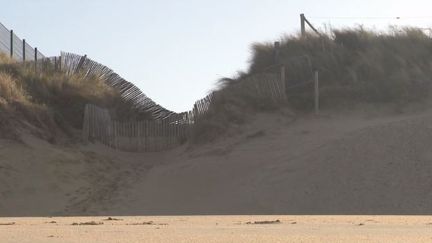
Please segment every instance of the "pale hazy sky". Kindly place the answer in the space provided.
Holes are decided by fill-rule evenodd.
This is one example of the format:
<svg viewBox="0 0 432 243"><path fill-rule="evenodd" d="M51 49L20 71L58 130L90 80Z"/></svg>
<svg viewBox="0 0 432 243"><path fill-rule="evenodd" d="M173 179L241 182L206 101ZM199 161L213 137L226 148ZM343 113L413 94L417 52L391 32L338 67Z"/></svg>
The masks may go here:
<svg viewBox="0 0 432 243"><path fill-rule="evenodd" d="M278 40L284 33L293 33L299 30L299 14L304 13L317 28L330 23L333 27L363 25L380 29L389 25L413 25L421 27L432 27L432 3L428 1L378 1L340 1L332 0L328 1L252 0L185 0L181 1L155 0L125 0L121 1L107 0L0 0L0 20L8 29L13 29L20 38L24 38L33 46L37 46L42 53L48 56L56 55L61 51L86 54L91 58L110 67L127 80L136 84L146 95L167 108L176 111L189 110L195 101L203 97L215 86L215 82L220 78L234 75L236 71L246 69L250 54L250 47L253 42ZM353 18L333 18L336 17L362 17L357 19ZM367 17L389 17L387 18L365 18Z"/></svg>

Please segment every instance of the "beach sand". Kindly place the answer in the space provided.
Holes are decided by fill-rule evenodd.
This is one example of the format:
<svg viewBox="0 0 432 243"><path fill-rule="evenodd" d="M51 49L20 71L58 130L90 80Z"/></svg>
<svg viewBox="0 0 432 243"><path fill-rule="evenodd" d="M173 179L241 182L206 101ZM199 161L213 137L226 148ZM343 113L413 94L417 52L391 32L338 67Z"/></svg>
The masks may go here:
<svg viewBox="0 0 432 243"><path fill-rule="evenodd" d="M428 216L156 216L154 217L112 217L112 221L105 217L71 217L37 218L0 218L0 242L5 243L43 243L48 242L52 243L87 242L105 243L110 242L158 242L162 243L201 242L305 242L404 242L432 242L432 217ZM90 223L90 225L78 225L85 223Z"/></svg>

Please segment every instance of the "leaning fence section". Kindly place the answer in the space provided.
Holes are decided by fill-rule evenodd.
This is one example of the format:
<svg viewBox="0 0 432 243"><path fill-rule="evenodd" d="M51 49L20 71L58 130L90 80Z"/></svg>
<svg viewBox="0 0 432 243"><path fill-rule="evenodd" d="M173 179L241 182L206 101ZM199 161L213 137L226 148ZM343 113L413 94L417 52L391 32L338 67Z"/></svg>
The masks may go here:
<svg viewBox="0 0 432 243"><path fill-rule="evenodd" d="M99 63L88 58L86 55L82 56L71 53L62 52L61 56L58 58L60 61L61 70L67 74L72 75L70 74L80 73L86 76L91 76L99 78L103 80L108 84L117 90L118 90L122 98L133 105L137 112L143 112L150 113L155 120L163 120L175 114L176 113L166 109L155 102L143 93L138 87L122 78L122 77L109 68Z"/></svg>

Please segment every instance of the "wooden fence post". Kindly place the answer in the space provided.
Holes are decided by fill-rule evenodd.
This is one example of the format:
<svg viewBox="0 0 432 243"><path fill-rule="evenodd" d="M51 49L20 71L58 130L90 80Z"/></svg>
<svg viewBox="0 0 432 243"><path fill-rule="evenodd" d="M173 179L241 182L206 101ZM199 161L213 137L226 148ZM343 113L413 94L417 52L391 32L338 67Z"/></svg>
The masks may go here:
<svg viewBox="0 0 432 243"><path fill-rule="evenodd" d="M301 19L301 36L304 37L305 37L306 33L306 24L317 34L320 36L321 36L321 35L317 29L313 26L305 16L306 15L302 14L300 15Z"/></svg>
<svg viewBox="0 0 432 243"><path fill-rule="evenodd" d="M301 36L304 37L306 33L305 26L305 15L303 13L300 15L301 23Z"/></svg>
<svg viewBox="0 0 432 243"><path fill-rule="evenodd" d="M317 71L315 71L314 90L315 95L314 93L315 109L315 114L318 115L319 113L319 108L320 110L319 103L319 72Z"/></svg>
<svg viewBox="0 0 432 243"><path fill-rule="evenodd" d="M34 59L35 63L35 73L37 70L37 66L38 56L37 52L38 54L38 50L36 46L34 49L35 52L34 57L35 61Z"/></svg>
<svg viewBox="0 0 432 243"><path fill-rule="evenodd" d="M23 39L23 62L25 62L26 56L26 41L27 40Z"/></svg>
<svg viewBox="0 0 432 243"><path fill-rule="evenodd" d="M14 36L13 30L10 30L10 57L13 58L13 51L14 47L13 42L13 34Z"/></svg>

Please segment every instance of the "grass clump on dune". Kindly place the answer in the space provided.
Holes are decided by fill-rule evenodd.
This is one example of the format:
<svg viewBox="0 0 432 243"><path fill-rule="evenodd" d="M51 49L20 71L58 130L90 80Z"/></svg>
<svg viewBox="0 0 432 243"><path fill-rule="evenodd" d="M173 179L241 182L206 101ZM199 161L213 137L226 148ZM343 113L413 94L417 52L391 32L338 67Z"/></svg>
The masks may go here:
<svg viewBox="0 0 432 243"><path fill-rule="evenodd" d="M117 92L102 81L94 78L85 78L79 74L68 76L61 72L48 71L40 72L35 72L33 66L28 66L18 63L1 54L0 59L0 128L2 132L2 137L11 138L17 138L19 130L27 130L50 141L54 141L63 135L73 135L75 129L82 128L84 108L86 104L91 103L106 107L117 107L121 102L120 96Z"/></svg>

